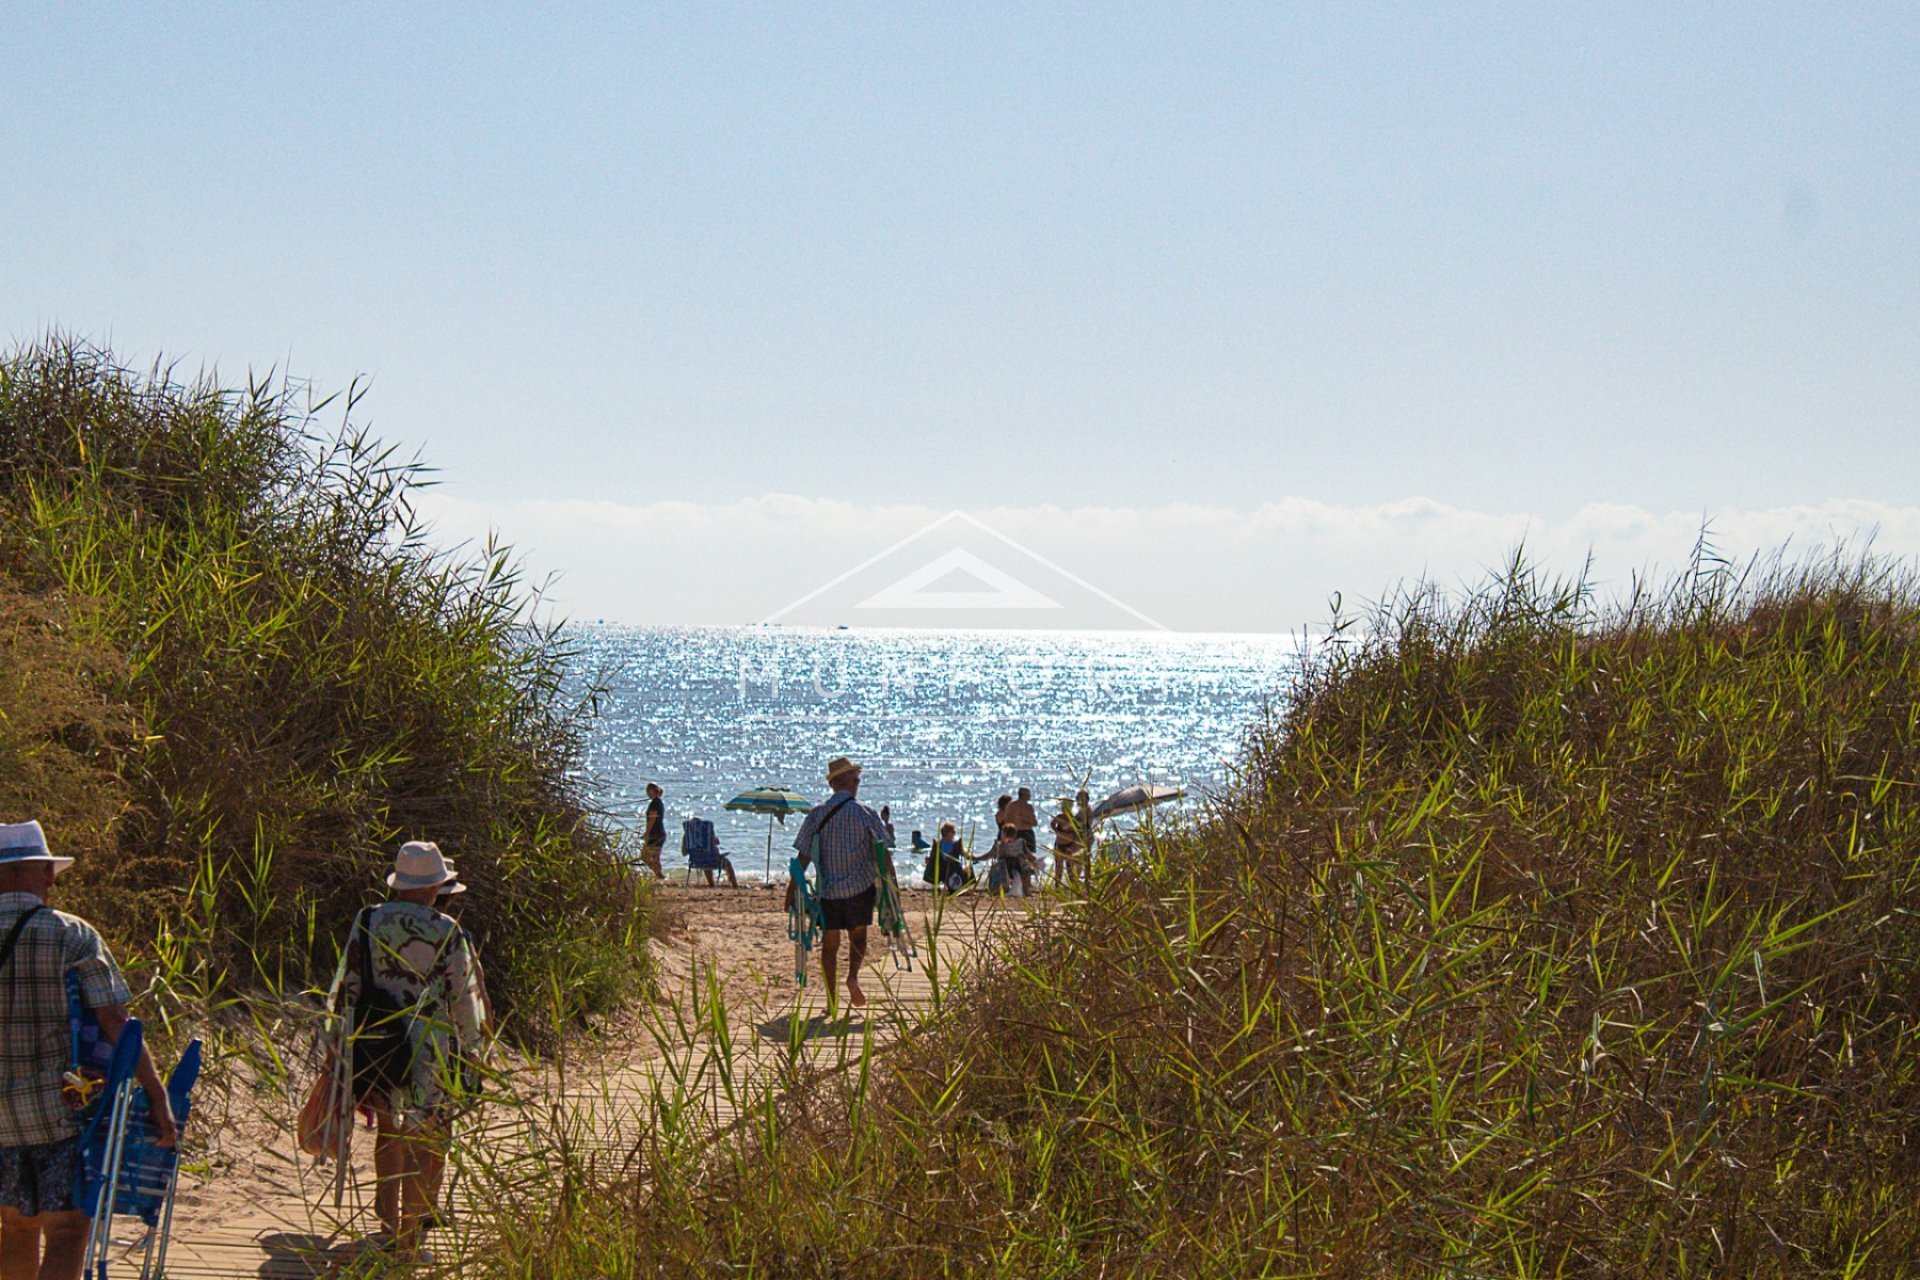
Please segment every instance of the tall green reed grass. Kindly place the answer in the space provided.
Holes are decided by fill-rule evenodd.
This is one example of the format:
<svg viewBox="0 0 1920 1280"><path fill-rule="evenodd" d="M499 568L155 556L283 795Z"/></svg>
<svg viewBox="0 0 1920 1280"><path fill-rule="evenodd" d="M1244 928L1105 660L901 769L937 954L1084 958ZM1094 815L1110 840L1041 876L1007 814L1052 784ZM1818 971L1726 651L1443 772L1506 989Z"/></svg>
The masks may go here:
<svg viewBox="0 0 1920 1280"><path fill-rule="evenodd" d="M0 560L9 617L43 619L6 650L6 680L38 709L0 732L0 748L60 762L67 792L23 775L6 797L17 812L49 815L54 840L86 852L62 893L139 963L171 1007L218 1005L239 992L292 994L326 977L354 908L382 891L378 876L401 839L437 839L471 886L463 919L481 942L493 994L513 1029L548 1040L562 1023L612 1006L635 987L644 908L607 829L593 821L578 776L588 704L568 701L561 680L570 654L563 634L534 616L536 598L504 547L437 551L412 508L425 471L355 425L362 387L325 399L271 375L239 386L161 366L138 374L86 343L58 335L0 358ZM558 1009L546 995L557 983L569 996Z"/></svg>
<svg viewBox="0 0 1920 1280"><path fill-rule="evenodd" d="M1862 558L1735 568L1704 553L1673 583L1603 606L1583 583L1543 579L1521 560L1465 601L1419 586L1334 629L1276 711L1250 733L1237 782L1200 823L1109 844L1086 895L1062 902L882 1057L846 1070L802 1070L745 1099L752 1126L699 1131L672 1087L618 1169L574 1167L564 1192L505 1203L468 1269L488 1276L1459 1276L1910 1276L1920 1272L1920 899L1920 587L1907 569Z"/></svg>

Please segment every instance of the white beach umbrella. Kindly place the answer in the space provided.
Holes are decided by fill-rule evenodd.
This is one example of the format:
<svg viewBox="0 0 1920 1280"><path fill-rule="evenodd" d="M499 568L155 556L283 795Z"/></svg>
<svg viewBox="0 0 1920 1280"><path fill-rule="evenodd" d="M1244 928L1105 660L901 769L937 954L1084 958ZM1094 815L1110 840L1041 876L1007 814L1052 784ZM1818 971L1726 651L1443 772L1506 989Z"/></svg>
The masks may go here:
<svg viewBox="0 0 1920 1280"><path fill-rule="evenodd" d="M1183 789L1167 786L1136 785L1116 791L1092 807L1091 818L1099 820L1149 809L1156 805L1182 798L1186 794Z"/></svg>

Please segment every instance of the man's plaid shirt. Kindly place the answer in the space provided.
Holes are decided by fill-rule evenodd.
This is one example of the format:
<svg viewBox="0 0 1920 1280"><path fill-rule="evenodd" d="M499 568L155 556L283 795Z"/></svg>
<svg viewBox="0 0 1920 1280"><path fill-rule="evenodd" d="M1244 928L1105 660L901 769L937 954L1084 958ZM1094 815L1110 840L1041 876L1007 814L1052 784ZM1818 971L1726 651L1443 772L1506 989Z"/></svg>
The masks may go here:
<svg viewBox="0 0 1920 1280"><path fill-rule="evenodd" d="M873 847L876 839L891 848L895 838L871 807L837 792L833 797L809 812L794 840L795 850L812 858L815 834L820 834L819 869L819 896L824 899L850 898L861 894L875 883L877 875Z"/></svg>
<svg viewBox="0 0 1920 1280"><path fill-rule="evenodd" d="M42 909L27 923L4 970L0 970L0 1147L50 1144L73 1136L77 1129L71 1111L61 1095L62 1076L72 1062L65 975L70 971L78 977L83 1001L91 1008L130 1001L128 986L95 928L75 916ZM24 892L0 893L0 944L23 913L41 905L38 897Z"/></svg>

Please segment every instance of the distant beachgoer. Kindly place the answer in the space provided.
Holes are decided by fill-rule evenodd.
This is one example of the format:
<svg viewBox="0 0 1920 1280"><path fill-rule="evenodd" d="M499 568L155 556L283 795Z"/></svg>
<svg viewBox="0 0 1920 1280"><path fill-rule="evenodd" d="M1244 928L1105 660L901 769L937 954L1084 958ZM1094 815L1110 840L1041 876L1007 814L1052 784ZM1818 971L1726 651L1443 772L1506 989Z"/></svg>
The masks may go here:
<svg viewBox="0 0 1920 1280"><path fill-rule="evenodd" d="M1019 839L1023 842L1028 856L1023 863L1025 890L1030 894L1034 891L1033 876L1038 873L1037 838L1038 816L1033 806L1031 788L1021 786L1015 799L1006 806L1001 815L1001 822L1014 828Z"/></svg>
<svg viewBox="0 0 1920 1280"><path fill-rule="evenodd" d="M882 823L886 829L890 847L894 845L894 838L895 830L891 815L890 805L883 804L878 812Z"/></svg>
<svg viewBox="0 0 1920 1280"><path fill-rule="evenodd" d="M1027 852L1016 828L1005 823L1000 829L999 837L989 856L996 862L989 883L997 883L1003 892L1008 892L1018 885L1024 894L1027 877L1024 871L1024 862Z"/></svg>
<svg viewBox="0 0 1920 1280"><path fill-rule="evenodd" d="M1004 816L1009 805L1013 802L1012 794L1002 794L997 798L994 815L993 830L997 833L1004 822Z"/></svg>
<svg viewBox="0 0 1920 1280"><path fill-rule="evenodd" d="M1012 825L1031 850L1036 848L1034 833L1038 825L1038 818L1032 803L1032 794L1029 787L1020 787L1016 797L1002 811L1000 817L1003 825Z"/></svg>
<svg viewBox="0 0 1920 1280"><path fill-rule="evenodd" d="M649 798L645 811L641 857L643 862L652 872L656 880L665 880L662 865L662 854L666 840L665 809L663 799L664 791L657 783L649 782L646 786L646 793Z"/></svg>
<svg viewBox="0 0 1920 1280"><path fill-rule="evenodd" d="M732 888L739 888L734 866L721 849L718 833L712 821L696 816L683 822L683 854L690 868L703 871L709 888L715 885L714 872L717 868L724 871Z"/></svg>
<svg viewBox="0 0 1920 1280"><path fill-rule="evenodd" d="M1085 862L1085 875L1090 885L1096 846L1095 826L1091 813L1089 792L1083 788L1077 791L1075 798L1075 824Z"/></svg>
<svg viewBox="0 0 1920 1280"><path fill-rule="evenodd" d="M9 1278L39 1276L46 1280L76 1280L81 1275L90 1219L76 1204L79 1127L63 1087L72 1059L67 980L72 974L103 1035L116 1040L128 1017L129 987L99 934L83 919L48 907L56 878L74 859L52 855L38 821L0 825L0 1000L0 1272ZM171 1148L177 1140L177 1127L167 1094L144 1046L136 1066L158 1145Z"/></svg>
<svg viewBox="0 0 1920 1280"><path fill-rule="evenodd" d="M819 843L819 894L824 926L821 959L830 1008L837 1001L836 968L842 932L848 936L847 989L850 1003L857 1008L867 1002L857 979L867 951L867 932L875 907L877 875L873 845L878 840L893 848L893 835L878 813L857 799L862 769L843 756L829 761L826 772L832 798L809 812L792 844L803 866L810 866Z"/></svg>
<svg viewBox="0 0 1920 1280"><path fill-rule="evenodd" d="M1056 888L1063 882L1077 878L1082 848L1071 800L1062 798L1059 812L1052 817L1049 824L1054 838L1052 880Z"/></svg>
<svg viewBox="0 0 1920 1280"><path fill-rule="evenodd" d="M478 1082L470 1077L485 1053L489 1017L482 975L471 939L454 919L434 908L437 900L466 890L435 843L409 841L400 847L387 883L392 892L388 902L363 910L356 918L329 995L333 1009L343 1014L370 999L366 977L387 1006L399 1010L406 1041L400 1059L388 1066L386 1082L363 1077L355 1083L355 1102L372 1110L375 1119L376 1212L394 1251L403 1258L418 1255L421 1234L435 1214L453 1120L472 1099Z"/></svg>
<svg viewBox="0 0 1920 1280"><path fill-rule="evenodd" d="M943 822L939 829L933 856L935 864L935 883L951 892L957 892L973 878L966 849L958 837L955 822Z"/></svg>

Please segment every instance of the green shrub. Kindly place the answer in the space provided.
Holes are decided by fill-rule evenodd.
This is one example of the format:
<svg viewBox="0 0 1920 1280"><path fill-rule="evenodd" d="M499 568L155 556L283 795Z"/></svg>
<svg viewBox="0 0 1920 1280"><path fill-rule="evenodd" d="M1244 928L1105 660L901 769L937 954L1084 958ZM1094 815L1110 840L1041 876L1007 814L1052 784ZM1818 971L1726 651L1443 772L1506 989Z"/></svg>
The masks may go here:
<svg viewBox="0 0 1920 1280"><path fill-rule="evenodd" d="M610 1003L631 986L640 904L607 831L592 821L577 780L585 712L561 691L568 649L557 631L532 621L532 600L502 548L447 555L430 548L409 504L421 473L351 425L359 389L316 403L284 379L227 388L209 375L184 383L164 366L139 376L78 341L55 338L0 359L0 560L10 592L64 617L84 652L112 654L109 664L51 655L15 663L17 679L92 670L89 696L125 711L88 733L102 797L116 797L117 820L79 828L104 841L76 876L74 901L180 996L323 983L354 907L376 895L391 852L403 838L437 839L470 885L463 918L480 939L496 1001L530 1033L545 1033L554 936L564 937L573 1012ZM47 811L31 786L10 802ZM342 425L322 433L319 415L331 412ZM55 824L56 841L81 838Z"/></svg>

